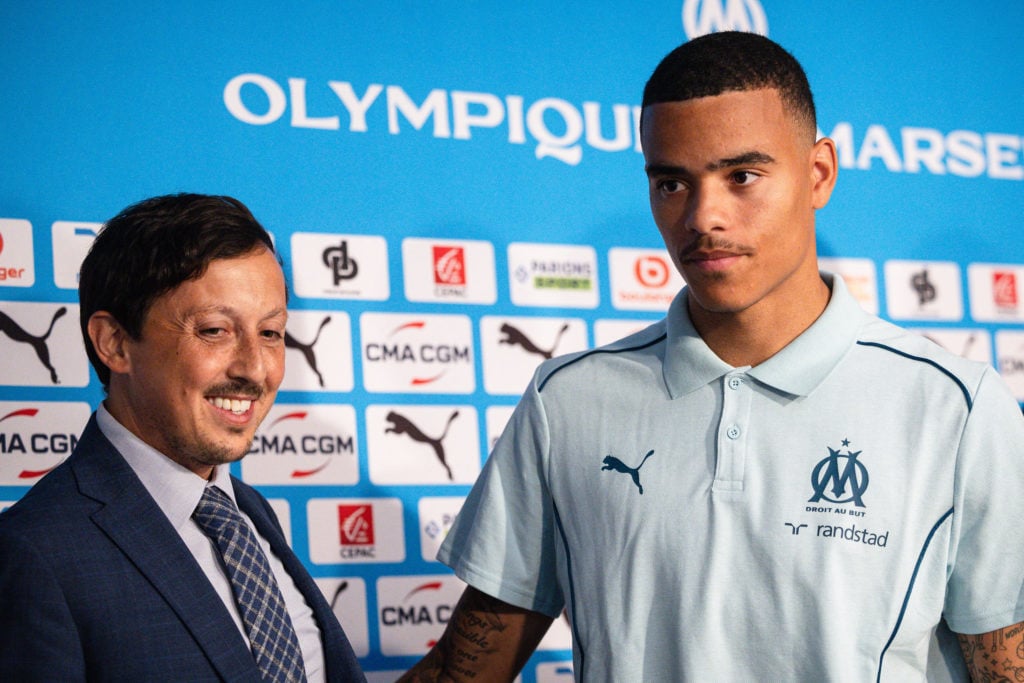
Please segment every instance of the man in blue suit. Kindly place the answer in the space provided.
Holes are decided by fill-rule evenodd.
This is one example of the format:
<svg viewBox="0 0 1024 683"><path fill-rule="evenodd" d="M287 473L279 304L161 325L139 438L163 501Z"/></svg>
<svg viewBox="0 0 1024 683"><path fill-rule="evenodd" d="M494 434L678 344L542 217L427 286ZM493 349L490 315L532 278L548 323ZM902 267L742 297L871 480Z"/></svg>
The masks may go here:
<svg viewBox="0 0 1024 683"><path fill-rule="evenodd" d="M287 289L269 235L241 203L225 196L177 195L150 199L130 207L106 224L82 265L80 280L81 325L88 354L107 395L88 423L73 454L0 517L0 681L256 681L278 675L277 680L342 681L365 680L346 637L317 585L288 546L269 503L255 490L229 475L228 464L244 457L257 428L271 406L283 376ZM270 639L252 636L252 611L231 580L236 570L198 521L197 506L211 491L227 502L230 515L255 532L246 548L261 556L257 599L274 594L281 616ZM268 674L263 652L289 642L292 672Z"/></svg>

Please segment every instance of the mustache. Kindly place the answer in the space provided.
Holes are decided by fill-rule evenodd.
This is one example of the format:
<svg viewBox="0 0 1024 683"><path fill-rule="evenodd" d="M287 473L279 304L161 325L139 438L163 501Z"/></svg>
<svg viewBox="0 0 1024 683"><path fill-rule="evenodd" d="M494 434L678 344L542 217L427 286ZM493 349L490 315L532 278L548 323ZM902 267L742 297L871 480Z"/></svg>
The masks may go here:
<svg viewBox="0 0 1024 683"><path fill-rule="evenodd" d="M700 235L692 242L683 246L679 251L677 255L681 263L688 260L697 252L725 251L739 255L746 255L754 253L754 249L748 246L712 235Z"/></svg>
<svg viewBox="0 0 1024 683"><path fill-rule="evenodd" d="M222 395L237 396L248 399L257 400L263 397L267 393L264 387L255 383L242 380L236 380L215 385L211 387L205 392L207 396Z"/></svg>

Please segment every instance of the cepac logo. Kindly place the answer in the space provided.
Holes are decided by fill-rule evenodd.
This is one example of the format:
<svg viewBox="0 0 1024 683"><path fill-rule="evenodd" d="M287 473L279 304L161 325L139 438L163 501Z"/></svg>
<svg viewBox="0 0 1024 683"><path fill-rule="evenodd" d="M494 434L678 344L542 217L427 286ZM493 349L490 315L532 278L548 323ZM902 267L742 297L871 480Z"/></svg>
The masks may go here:
<svg viewBox="0 0 1024 683"><path fill-rule="evenodd" d="M497 297L493 246L490 242L471 240L434 240L422 238L406 238L402 244L406 299L411 301L462 304L468 303L493 304Z"/></svg>
<svg viewBox="0 0 1024 683"><path fill-rule="evenodd" d="M921 319L959 321L963 318L963 300L961 282L961 271L958 264L951 262L922 262L891 260L884 264L888 314L895 319Z"/></svg>
<svg viewBox="0 0 1024 683"><path fill-rule="evenodd" d="M54 268L54 282L57 287L64 289L78 289L80 267L98 233L102 227L102 223L58 221L52 224L51 228Z"/></svg>
<svg viewBox="0 0 1024 683"><path fill-rule="evenodd" d="M370 405L366 411L366 422L370 479L374 484L472 484L480 471L479 429L476 409L471 406L415 405Z"/></svg>
<svg viewBox="0 0 1024 683"><path fill-rule="evenodd" d="M0 384L23 386L60 386L83 387L89 384L89 368L78 325L78 305L0 302Z"/></svg>
<svg viewBox="0 0 1024 683"><path fill-rule="evenodd" d="M421 554L424 561L434 561L441 544L446 536L464 502L464 497L424 497L419 500L418 506Z"/></svg>
<svg viewBox="0 0 1024 683"><path fill-rule="evenodd" d="M405 561L403 516L401 500L394 498L374 499L313 499L308 502L310 560L317 564L395 562Z"/></svg>
<svg viewBox="0 0 1024 683"><path fill-rule="evenodd" d="M387 656L417 655L424 653L437 642L443 632L453 610L466 585L451 575L426 576L381 577L377 582L379 613L378 622L382 653Z"/></svg>
<svg viewBox="0 0 1024 683"><path fill-rule="evenodd" d="M2 401L0 405L0 485L15 486L31 486L64 460L74 449L91 413L91 407L86 403L72 402L16 402Z"/></svg>
<svg viewBox="0 0 1024 683"><path fill-rule="evenodd" d="M286 355L286 372L280 388L284 390L345 392L353 390L354 376L351 353L352 343L349 317L346 313L334 311L290 311L285 337Z"/></svg>
<svg viewBox="0 0 1024 683"><path fill-rule="evenodd" d="M275 404L255 435L249 452L241 463L243 480L252 484L304 485L309 484L351 485L359 482L355 411L351 405L313 405Z"/></svg>
<svg viewBox="0 0 1024 683"><path fill-rule="evenodd" d="M1019 301L1016 274L1011 271L1002 271L998 270L993 272L992 277L993 303L998 308L1015 310L1018 306Z"/></svg>
<svg viewBox="0 0 1024 683"><path fill-rule="evenodd" d="M357 657L366 657L370 652L367 610L366 585L363 579L354 577L314 579L342 627Z"/></svg>
<svg viewBox="0 0 1024 683"><path fill-rule="evenodd" d="M0 219L0 286L19 287L30 287L35 283L34 253L31 224L27 220L11 219Z"/></svg>
<svg viewBox="0 0 1024 683"><path fill-rule="evenodd" d="M291 235L292 271L295 291L298 296L309 298L357 299L364 300L387 300L390 295L387 243L383 237L372 236L298 232Z"/></svg>
<svg viewBox="0 0 1024 683"><path fill-rule="evenodd" d="M520 395L526 387L535 369L542 361L567 353L587 349L587 330L585 322L581 319L483 316L480 325L485 390L490 394L503 395Z"/></svg>
<svg viewBox="0 0 1024 683"><path fill-rule="evenodd" d="M682 9L682 20L684 31L690 40L713 32L728 31L739 31L757 33L764 36L768 36L768 24L765 12L758 0L685 0Z"/></svg>
<svg viewBox="0 0 1024 683"><path fill-rule="evenodd" d="M971 313L974 320L988 322L1024 322L1024 306L1021 306L1020 283L1024 281L1024 266L1015 264L976 264L968 264L968 280L970 293Z"/></svg>
<svg viewBox="0 0 1024 683"><path fill-rule="evenodd" d="M363 350L364 387L370 392L471 393L475 390L475 367L470 319L463 315L422 315L416 316L382 313L364 313L359 317Z"/></svg>
<svg viewBox="0 0 1024 683"><path fill-rule="evenodd" d="M599 301L596 254L592 246L556 245L529 243L512 243L507 247L510 281L510 294L513 304L520 306L566 307L578 308L597 308Z"/></svg>
<svg viewBox="0 0 1024 683"><path fill-rule="evenodd" d="M626 310L644 310L664 312L685 283L663 250L652 250L625 248L613 248L609 250L609 267L613 307Z"/></svg>

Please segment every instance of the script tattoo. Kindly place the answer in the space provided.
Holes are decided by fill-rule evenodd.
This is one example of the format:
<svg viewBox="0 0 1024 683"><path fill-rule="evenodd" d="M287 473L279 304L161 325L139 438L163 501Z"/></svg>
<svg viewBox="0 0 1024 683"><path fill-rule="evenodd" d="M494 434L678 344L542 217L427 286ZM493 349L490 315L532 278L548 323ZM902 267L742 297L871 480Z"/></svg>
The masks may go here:
<svg viewBox="0 0 1024 683"><path fill-rule="evenodd" d="M979 683L1016 683L1024 681L1024 624L1018 624L995 632L973 635L957 634L972 681Z"/></svg>

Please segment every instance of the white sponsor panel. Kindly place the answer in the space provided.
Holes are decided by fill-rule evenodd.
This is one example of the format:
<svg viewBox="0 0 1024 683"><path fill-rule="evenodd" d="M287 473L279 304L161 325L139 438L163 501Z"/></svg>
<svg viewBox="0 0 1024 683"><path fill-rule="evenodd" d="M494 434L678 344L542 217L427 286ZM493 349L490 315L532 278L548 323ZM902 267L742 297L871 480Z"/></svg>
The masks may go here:
<svg viewBox="0 0 1024 683"><path fill-rule="evenodd" d="M377 581L378 622L382 654L387 656L420 655L425 654L441 636L455 606L465 587L464 583L452 575L382 576Z"/></svg>
<svg viewBox="0 0 1024 683"><path fill-rule="evenodd" d="M406 669L394 670L388 670L370 671L364 669L364 673L367 683L394 683L406 673Z"/></svg>
<svg viewBox="0 0 1024 683"><path fill-rule="evenodd" d="M609 250L609 272L613 307L625 310L641 310L666 312L673 298L686 283L672 262L671 258L664 249L641 249L617 247Z"/></svg>
<svg viewBox="0 0 1024 683"><path fill-rule="evenodd" d="M537 664L535 671L536 683L572 683L575 679L571 660L564 662L545 662Z"/></svg>
<svg viewBox="0 0 1024 683"><path fill-rule="evenodd" d="M682 20L684 31L690 40L713 32L730 31L740 31L768 36L768 23L765 11L759 0L684 0L682 7Z"/></svg>
<svg viewBox="0 0 1024 683"><path fill-rule="evenodd" d="M983 329L941 328L916 328L907 328L924 336L950 352L969 359L991 365L993 363L992 344L990 333Z"/></svg>
<svg viewBox="0 0 1024 683"><path fill-rule="evenodd" d="M875 315L879 314L879 301L876 270L875 263L871 259L855 258L844 258L824 257L819 259L819 269L837 275L843 278L848 290L866 312Z"/></svg>
<svg viewBox="0 0 1024 683"><path fill-rule="evenodd" d="M580 245L559 245L532 243L510 243L507 250L510 285L510 298L515 305L545 307L596 308L599 303L599 285L596 253L593 247Z"/></svg>
<svg viewBox="0 0 1024 683"><path fill-rule="evenodd" d="M77 304L10 302L0 302L0 385L85 387L90 381L89 365L79 326L79 308Z"/></svg>
<svg viewBox="0 0 1024 683"><path fill-rule="evenodd" d="M296 294L301 297L373 300L387 300L390 295L389 268L386 238L379 236L354 235L298 232L291 236L292 277Z"/></svg>
<svg viewBox="0 0 1024 683"><path fill-rule="evenodd" d="M16 501L4 500L0 500L0 512L3 512L8 509L15 504Z"/></svg>
<svg viewBox="0 0 1024 683"><path fill-rule="evenodd" d="M1024 331L1016 331L1002 330L995 333L997 368L1018 401L1024 402Z"/></svg>
<svg viewBox="0 0 1024 683"><path fill-rule="evenodd" d="M273 406L256 433L248 455L241 461L242 479L248 483L258 485L355 485L359 480L356 414L352 405L298 404L277 403Z"/></svg>
<svg viewBox="0 0 1024 683"><path fill-rule="evenodd" d="M92 222L55 221L51 227L53 249L54 279L55 285L60 288L78 290L80 267L93 243L103 224Z"/></svg>
<svg viewBox="0 0 1024 683"><path fill-rule="evenodd" d="M484 385L487 393L501 395L520 395L526 388L537 366L546 359L587 348L587 329L585 321L578 318L559 318L484 316L480 320L481 343L483 359Z"/></svg>
<svg viewBox="0 0 1024 683"><path fill-rule="evenodd" d="M267 500L278 519L281 525L285 539L290 547L292 544L292 535L290 505L287 499L277 498L272 498Z"/></svg>
<svg viewBox="0 0 1024 683"><path fill-rule="evenodd" d="M487 453L490 454L511 418L515 410L515 406L490 406L486 408L485 414L487 441Z"/></svg>
<svg viewBox="0 0 1024 683"><path fill-rule="evenodd" d="M0 401L0 485L11 486L31 486L70 455L88 421L92 411L88 403L73 402Z"/></svg>
<svg viewBox="0 0 1024 683"><path fill-rule="evenodd" d="M377 485L398 484L473 484L480 470L479 428L476 408L469 405L369 405L366 410L367 445L370 481Z"/></svg>
<svg viewBox="0 0 1024 683"><path fill-rule="evenodd" d="M974 263L968 265L968 281L971 313L974 320L981 322L1024 322L1024 265L1014 264L986 264Z"/></svg>
<svg viewBox="0 0 1024 683"><path fill-rule="evenodd" d="M346 313L335 311L289 311L286 340L286 373L279 389L286 390L321 392L347 392L353 390L354 380L350 319Z"/></svg>
<svg viewBox="0 0 1024 683"><path fill-rule="evenodd" d="M402 249L405 295L409 301L461 304L494 304L497 297L494 251L492 243L478 240L451 240L416 238L405 238L402 243Z"/></svg>
<svg viewBox="0 0 1024 683"><path fill-rule="evenodd" d="M371 312L360 315L364 388L368 391L381 393L423 393L468 394L474 392L476 386L472 328L470 318L464 315L427 315L380 313Z"/></svg>
<svg viewBox="0 0 1024 683"><path fill-rule="evenodd" d="M646 320L597 319L594 323L594 347L604 346L641 331L657 321L651 320Z"/></svg>
<svg viewBox="0 0 1024 683"><path fill-rule="evenodd" d="M454 497L420 497L418 504L421 556L426 562L435 561L437 552L441 545L464 502L465 498L460 496Z"/></svg>
<svg viewBox="0 0 1024 683"><path fill-rule="evenodd" d="M35 270L32 228L30 221L19 219L0 219L0 286L15 287L31 287L35 281Z"/></svg>
<svg viewBox="0 0 1024 683"><path fill-rule="evenodd" d="M307 505L310 560L316 564L400 562L405 561L404 532L402 504L399 498L373 498L369 499L311 499Z"/></svg>
<svg viewBox="0 0 1024 683"><path fill-rule="evenodd" d="M547 632L538 645L537 649L546 651L559 650L572 650L572 635L570 626L564 611L561 615L553 621Z"/></svg>
<svg viewBox="0 0 1024 683"><path fill-rule="evenodd" d="M895 319L914 319L960 321L964 314L960 266L952 262L932 262L889 260L884 263L884 273L888 315Z"/></svg>
<svg viewBox="0 0 1024 683"><path fill-rule="evenodd" d="M341 578L316 578L316 582L342 627L357 657L366 657L370 651L366 591L366 584L362 578L351 577ZM398 680L396 675L391 681Z"/></svg>

